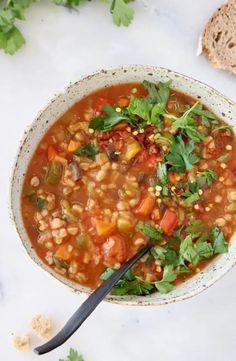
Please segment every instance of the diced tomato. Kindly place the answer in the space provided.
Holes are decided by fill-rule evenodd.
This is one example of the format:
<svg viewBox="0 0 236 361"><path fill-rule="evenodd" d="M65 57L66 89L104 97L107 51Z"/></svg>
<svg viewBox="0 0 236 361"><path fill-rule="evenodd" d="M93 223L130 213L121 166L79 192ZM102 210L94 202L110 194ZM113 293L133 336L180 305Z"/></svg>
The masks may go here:
<svg viewBox="0 0 236 361"><path fill-rule="evenodd" d="M134 165L140 163L146 163L148 158L148 154L146 150L141 151L137 156L134 156L136 157L132 159L132 165Z"/></svg>
<svg viewBox="0 0 236 361"><path fill-rule="evenodd" d="M55 149L53 145L49 145L47 151L47 155L48 161L53 161L54 159L57 155L58 154L56 149Z"/></svg>
<svg viewBox="0 0 236 361"><path fill-rule="evenodd" d="M170 235L172 234L177 223L177 217L176 213L172 210L171 209L167 209L164 214L162 219L160 223L160 227L161 227L165 234Z"/></svg>
<svg viewBox="0 0 236 361"><path fill-rule="evenodd" d="M123 263L126 259L127 252L126 249L126 244L124 240L121 236L112 236L105 242L103 246L104 258L107 263L111 265L112 265L118 262Z"/></svg>
<svg viewBox="0 0 236 361"><path fill-rule="evenodd" d="M146 165L151 168L155 166L157 161L157 155L153 154L149 156L147 160Z"/></svg>
<svg viewBox="0 0 236 361"><path fill-rule="evenodd" d="M151 196L146 196L146 197L142 199L140 203L136 209L135 213L140 216L145 217L150 215L155 205L155 199Z"/></svg>
<svg viewBox="0 0 236 361"><path fill-rule="evenodd" d="M129 99L124 97L122 97L118 99L117 104L118 106L122 108L123 107L125 107L129 105Z"/></svg>
<svg viewBox="0 0 236 361"><path fill-rule="evenodd" d="M105 237L101 237L101 236L96 235L92 237L92 239L94 243L100 245L98 244L103 244L106 240L106 238Z"/></svg>
<svg viewBox="0 0 236 361"><path fill-rule="evenodd" d="M101 98L103 97L99 98L98 98L95 102L93 106L95 110L100 112L102 111L102 107L107 104L113 105L114 103L114 101L110 99L106 98Z"/></svg>

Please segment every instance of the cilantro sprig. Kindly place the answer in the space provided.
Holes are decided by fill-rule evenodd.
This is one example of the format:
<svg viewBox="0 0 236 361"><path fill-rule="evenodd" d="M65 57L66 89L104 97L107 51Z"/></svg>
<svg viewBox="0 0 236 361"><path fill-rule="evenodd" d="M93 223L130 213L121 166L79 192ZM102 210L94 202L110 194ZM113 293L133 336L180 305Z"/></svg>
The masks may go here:
<svg viewBox="0 0 236 361"><path fill-rule="evenodd" d="M173 140L172 144L171 144L169 152L166 157L166 161L171 163L169 164L171 164L170 170L174 172L181 173L185 172L185 170L191 170L193 165L199 161L199 157L197 154L193 153L195 146L194 147L194 142L192 140L186 143L185 144L180 134L173 139Z"/></svg>
<svg viewBox="0 0 236 361"><path fill-rule="evenodd" d="M20 31L17 26L17 22L19 21L25 20L25 11L35 0L5 0L1 1L0 8L0 49L3 49L5 53L9 54L13 54L24 45L25 41L24 37ZM109 1L110 5L110 11L114 24L119 25L128 26L132 22L134 14L134 10L129 4L132 0L113 0ZM57 5L61 5L70 8L75 8L86 2L91 0L50 0Z"/></svg>
<svg viewBox="0 0 236 361"><path fill-rule="evenodd" d="M172 121L172 127L178 129L180 129L182 133L193 141L195 142L199 142L203 140L204 138L204 133L203 131L198 129L198 125L196 120L192 117L194 110L197 107L198 103L195 103L191 108L187 109L181 117L177 117L174 115L170 114L166 114L164 115Z"/></svg>
<svg viewBox="0 0 236 361"><path fill-rule="evenodd" d="M76 349L70 348L69 353L66 359L59 359L59 361L84 361L84 359L82 355L77 352L79 351L74 350Z"/></svg>
<svg viewBox="0 0 236 361"><path fill-rule="evenodd" d="M142 221L139 221L136 226L140 231L151 239L156 240L162 239L161 238L163 233L161 229L158 229L154 227L149 224Z"/></svg>
<svg viewBox="0 0 236 361"><path fill-rule="evenodd" d="M82 155L86 155L88 159L93 160L94 160L96 155L99 153L99 150L96 145L97 144L91 143L84 145L78 148L74 151L74 154L78 156Z"/></svg>

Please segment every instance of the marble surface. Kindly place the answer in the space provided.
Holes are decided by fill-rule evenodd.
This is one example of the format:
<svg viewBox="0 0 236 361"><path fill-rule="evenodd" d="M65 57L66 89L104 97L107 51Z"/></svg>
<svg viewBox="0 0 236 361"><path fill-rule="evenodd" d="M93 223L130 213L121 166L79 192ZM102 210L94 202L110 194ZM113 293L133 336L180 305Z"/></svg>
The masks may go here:
<svg viewBox="0 0 236 361"><path fill-rule="evenodd" d="M38 112L54 94L61 91L67 84L96 69L121 64L136 63L163 66L187 74L211 85L236 101L236 76L211 68L204 57L195 57L199 34L207 19L214 9L220 4L221 0L204 1L172 0L136 0L134 5L136 11L134 23L128 29L114 27L102 4L89 4L83 7L77 12L71 12L44 2L34 5L27 13L27 21L20 26L27 40L26 44L13 58L0 53L0 118L2 134L0 144L0 222L1 226L0 275L0 361L33 361L40 358L31 352L27 353L18 353L11 347L11 335L28 331L30 318L36 313L46 313L54 322L55 330L59 329L71 314L83 301L84 296L75 295L32 263L22 246L9 216L9 190L11 170L19 143L24 131ZM176 304L154 308L123 307L106 303L102 304L81 329L64 345L50 354L40 357L46 361L56 361L67 354L69 347L75 347L83 353L86 361L155 361L188 361L206 361L235 361L236 357L235 345L236 339L236 267L231 272L210 289L195 298ZM33 346L41 342L33 337Z"/></svg>

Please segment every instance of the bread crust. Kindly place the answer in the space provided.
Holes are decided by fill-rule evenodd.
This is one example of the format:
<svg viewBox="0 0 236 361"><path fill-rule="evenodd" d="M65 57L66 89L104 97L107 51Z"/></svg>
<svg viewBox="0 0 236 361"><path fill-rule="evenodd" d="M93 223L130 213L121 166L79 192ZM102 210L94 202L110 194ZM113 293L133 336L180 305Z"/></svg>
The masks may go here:
<svg viewBox="0 0 236 361"><path fill-rule="evenodd" d="M202 35L201 45L202 47L202 52L206 54L214 67L227 70L232 72L232 73L236 74L236 0L231 0L221 6L216 10L208 21Z"/></svg>

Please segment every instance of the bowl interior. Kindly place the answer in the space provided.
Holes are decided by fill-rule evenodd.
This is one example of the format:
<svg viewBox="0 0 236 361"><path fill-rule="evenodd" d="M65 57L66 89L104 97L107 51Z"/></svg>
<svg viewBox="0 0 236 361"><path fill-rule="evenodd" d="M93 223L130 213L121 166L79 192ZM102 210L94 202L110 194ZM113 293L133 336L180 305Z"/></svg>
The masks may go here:
<svg viewBox="0 0 236 361"><path fill-rule="evenodd" d="M84 78L68 87L65 92L56 97L50 103L40 114L34 122L23 140L18 153L13 175L11 186L11 204L13 217L21 240L31 258L40 266L60 281L70 287L75 291L89 293L91 290L61 276L41 261L32 246L24 227L21 213L20 198L24 175L32 155L37 145L41 138L50 127L59 117L62 114L76 102L86 95L100 88L109 86L113 84L132 82L141 82L145 79L157 83L160 81L172 80L172 87L196 98L210 109L220 118L232 125L236 130L236 105L221 94L208 86L200 82L166 69L148 66L133 65L107 70L102 70ZM217 257L214 261L209 264L204 270L185 282L181 284L168 294L164 295L157 293L144 297L136 296L107 296L107 300L118 303L141 305L159 305L172 302L190 297L200 292L211 285L229 270L236 263L236 245L234 236L228 253Z"/></svg>

